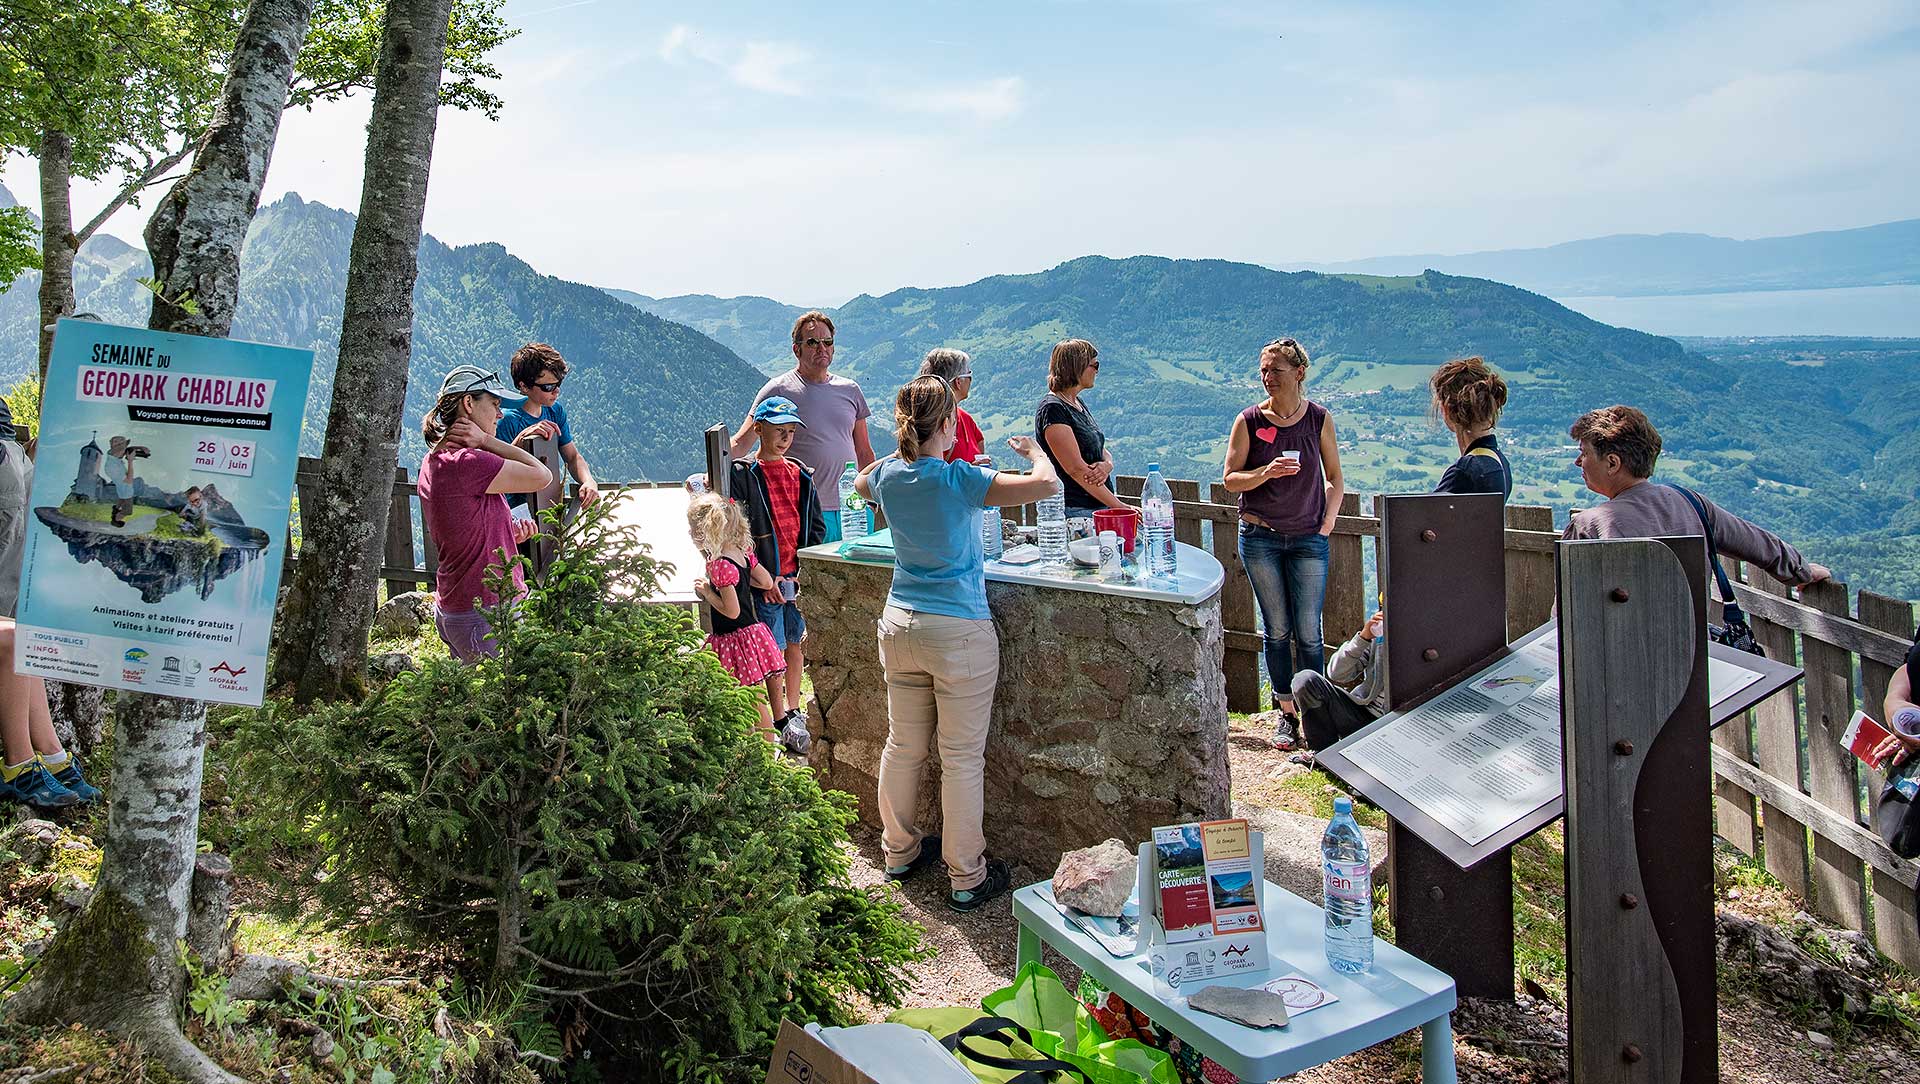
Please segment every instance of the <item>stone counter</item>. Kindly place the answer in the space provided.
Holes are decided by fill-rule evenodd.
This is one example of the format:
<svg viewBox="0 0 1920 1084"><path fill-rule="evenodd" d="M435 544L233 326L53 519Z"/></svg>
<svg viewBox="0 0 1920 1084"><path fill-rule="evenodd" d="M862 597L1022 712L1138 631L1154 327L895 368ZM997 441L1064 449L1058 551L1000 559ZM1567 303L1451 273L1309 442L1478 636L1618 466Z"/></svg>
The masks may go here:
<svg viewBox="0 0 1920 1084"><path fill-rule="evenodd" d="M1001 666L985 763L985 829L990 853L1050 874L1061 852L1115 837L1137 844L1156 826L1230 815L1222 625L1217 576L1199 601L1172 601L1111 592L1084 583L1006 582L990 573L987 592L1000 642ZM805 653L815 695L809 711L815 741L810 760L824 786L854 794L864 820L878 825L875 779L888 730L886 689L877 654L876 626L892 578L892 564L858 562L809 550L802 552L800 605L809 627ZM922 825L939 831L937 749L922 784ZM1218 564L1210 554L1182 545L1182 570Z"/></svg>

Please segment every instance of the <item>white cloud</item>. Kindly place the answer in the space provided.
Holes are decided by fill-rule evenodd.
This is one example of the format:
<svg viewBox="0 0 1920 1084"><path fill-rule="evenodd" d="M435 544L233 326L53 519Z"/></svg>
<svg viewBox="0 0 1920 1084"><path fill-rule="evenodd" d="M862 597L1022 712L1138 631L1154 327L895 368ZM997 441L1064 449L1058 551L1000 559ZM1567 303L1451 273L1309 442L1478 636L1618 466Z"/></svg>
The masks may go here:
<svg viewBox="0 0 1920 1084"><path fill-rule="evenodd" d="M676 24L664 36L658 51L662 60L677 64L694 61L719 69L734 83L747 89L786 96L804 96L811 90L797 69L804 69L813 59L809 51L789 43L770 41L725 42L716 40L685 24Z"/></svg>
<svg viewBox="0 0 1920 1084"><path fill-rule="evenodd" d="M1007 119L1019 113L1023 107L1026 91L1025 81L1020 76L1006 76L970 85L917 89L893 94L887 100L895 107L910 111L965 116L982 121L995 121Z"/></svg>

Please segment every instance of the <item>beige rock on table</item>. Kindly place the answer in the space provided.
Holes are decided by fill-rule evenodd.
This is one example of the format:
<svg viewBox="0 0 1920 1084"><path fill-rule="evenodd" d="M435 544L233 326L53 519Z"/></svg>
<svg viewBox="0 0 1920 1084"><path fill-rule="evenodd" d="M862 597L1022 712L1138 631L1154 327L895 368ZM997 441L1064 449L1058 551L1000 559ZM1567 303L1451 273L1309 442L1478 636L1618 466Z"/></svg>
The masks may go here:
<svg viewBox="0 0 1920 1084"><path fill-rule="evenodd" d="M1137 870L1137 854L1120 839L1110 838L1099 845L1063 854L1052 880L1053 895L1058 902L1091 915L1119 917L1135 885Z"/></svg>

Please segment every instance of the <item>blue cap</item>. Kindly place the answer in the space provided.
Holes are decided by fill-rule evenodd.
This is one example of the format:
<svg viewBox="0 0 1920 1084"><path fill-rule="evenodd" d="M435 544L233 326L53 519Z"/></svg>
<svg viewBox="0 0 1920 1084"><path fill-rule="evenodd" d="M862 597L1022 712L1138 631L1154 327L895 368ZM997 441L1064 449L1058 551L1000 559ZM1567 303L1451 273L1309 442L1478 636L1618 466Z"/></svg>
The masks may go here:
<svg viewBox="0 0 1920 1084"><path fill-rule="evenodd" d="M1333 807L1336 814L1352 814L1352 806L1351 799L1344 795L1334 798Z"/></svg>
<svg viewBox="0 0 1920 1084"><path fill-rule="evenodd" d="M771 396L756 404L751 413L751 418L756 421L779 425L784 424L804 424L798 413L797 406L790 399L780 396Z"/></svg>
<svg viewBox="0 0 1920 1084"><path fill-rule="evenodd" d="M1159 472L1161 468L1157 462L1150 462L1147 468L1149 473Z"/></svg>

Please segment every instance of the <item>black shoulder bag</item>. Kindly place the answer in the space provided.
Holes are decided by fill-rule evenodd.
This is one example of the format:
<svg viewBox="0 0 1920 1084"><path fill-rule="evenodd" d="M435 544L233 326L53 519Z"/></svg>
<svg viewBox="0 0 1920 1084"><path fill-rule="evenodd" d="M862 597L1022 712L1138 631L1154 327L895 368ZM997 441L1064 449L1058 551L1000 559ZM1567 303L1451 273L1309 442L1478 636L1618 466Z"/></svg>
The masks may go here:
<svg viewBox="0 0 1920 1084"><path fill-rule="evenodd" d="M1744 613L1737 603L1732 586L1718 559L1714 535L1701 499L1689 489L1667 482L1669 487L1680 493L1693 508L1700 521L1706 541L1709 563L1714 573L1723 604L1723 625L1708 624L1708 633L1711 640L1732 648L1765 657L1765 652L1758 643Z"/></svg>
<svg viewBox="0 0 1920 1084"><path fill-rule="evenodd" d="M1032 1050L1032 1037L1027 1030L1015 1021L1001 1017L983 1016L941 1040L941 1044L964 1063L971 1062L994 1069L1011 1071L1017 1074L1007 1079L1007 1084L1046 1084L1057 1081L1076 1081L1087 1084L1088 1078L1085 1072L1071 1063L1042 1055L1025 1057L1013 1054L1014 1040ZM970 1038L998 1044L1007 1053L993 1054L969 1043Z"/></svg>

